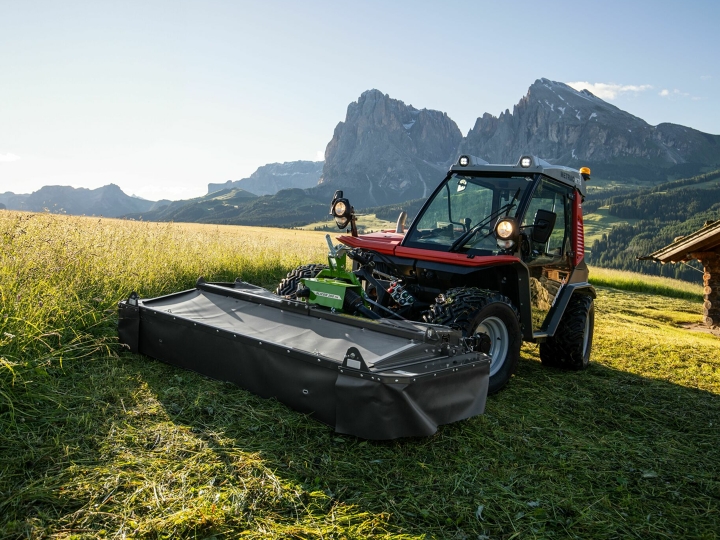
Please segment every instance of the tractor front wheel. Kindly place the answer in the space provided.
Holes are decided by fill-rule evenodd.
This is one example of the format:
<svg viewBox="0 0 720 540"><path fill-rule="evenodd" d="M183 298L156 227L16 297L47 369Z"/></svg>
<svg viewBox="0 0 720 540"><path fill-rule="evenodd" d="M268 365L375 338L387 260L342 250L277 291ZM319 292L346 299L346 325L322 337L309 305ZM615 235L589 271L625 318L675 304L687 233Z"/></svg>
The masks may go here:
<svg viewBox="0 0 720 540"><path fill-rule="evenodd" d="M279 284L275 292L276 295L283 296L293 299L297 299L297 289L301 279L308 278L314 278L323 270L328 268L328 266L323 264L309 264L300 266L288 273L286 277Z"/></svg>
<svg viewBox="0 0 720 540"><path fill-rule="evenodd" d="M594 302L591 296L575 294L571 298L553 337L540 344L540 356L542 365L570 370L582 370L588 368L592 345L594 326Z"/></svg>
<svg viewBox="0 0 720 540"><path fill-rule="evenodd" d="M488 353L491 359L489 389L489 393L495 393L505 386L516 369L519 360L522 338L519 313L508 298L496 292L477 288L455 288L438 297L425 318L428 322L445 325L462 331L463 336L471 336L477 333L485 333L490 339L490 349Z"/></svg>

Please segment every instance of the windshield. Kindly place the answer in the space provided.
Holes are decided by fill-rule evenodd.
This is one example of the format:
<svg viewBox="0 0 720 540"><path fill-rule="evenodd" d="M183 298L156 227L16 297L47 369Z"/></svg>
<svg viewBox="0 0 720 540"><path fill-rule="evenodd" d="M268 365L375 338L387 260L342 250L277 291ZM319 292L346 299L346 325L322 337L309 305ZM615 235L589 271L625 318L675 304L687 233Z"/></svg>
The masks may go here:
<svg viewBox="0 0 720 540"><path fill-rule="evenodd" d="M442 250L461 251L472 249L494 254L499 251L493 231L497 219L507 215L515 217L525 190L533 181L533 176L494 177L466 176L454 174L435 195L423 212L415 220L407 235L404 245L408 246Z"/></svg>

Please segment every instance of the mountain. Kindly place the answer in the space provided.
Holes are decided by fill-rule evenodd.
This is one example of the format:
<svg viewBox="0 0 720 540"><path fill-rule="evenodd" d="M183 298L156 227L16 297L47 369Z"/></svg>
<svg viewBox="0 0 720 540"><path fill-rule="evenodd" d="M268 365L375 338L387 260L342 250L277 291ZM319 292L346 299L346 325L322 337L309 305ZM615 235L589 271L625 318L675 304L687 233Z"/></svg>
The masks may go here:
<svg viewBox="0 0 720 540"><path fill-rule="evenodd" d="M74 188L67 186L46 186L28 195L24 194L19 195L9 192L0 195L0 199L9 209L36 212L48 211L52 213L62 213L76 215L93 215L109 217L119 217L132 212L141 212L151 208L156 203L135 197L128 196L116 185L110 184L96 189Z"/></svg>
<svg viewBox="0 0 720 540"><path fill-rule="evenodd" d="M666 123L652 126L643 120L597 97L587 90L578 91L563 83L540 79L532 84L527 93L514 107L512 114L508 109L497 117L486 113L478 119L461 145L460 152L478 156L492 163L515 163L522 154L534 154L554 163L578 167L587 165L593 167L594 173L619 179L638 176L642 179L662 181L672 174L695 174L703 167L720 164L720 136L707 134L687 127Z"/></svg>
<svg viewBox="0 0 720 540"><path fill-rule="evenodd" d="M317 200L309 196L305 190L290 188L272 195L258 196L240 189L224 189L204 196L189 200L177 201L153 210L126 215L125 218L149 221L167 221L209 223L241 225L290 227L320 220L328 216L329 202Z"/></svg>
<svg viewBox="0 0 720 540"><path fill-rule="evenodd" d="M229 180L223 184L213 183L208 184L208 194L225 189L241 189L256 195L272 195L283 189L295 188L304 189L317 185L323 171L323 162L301 161L268 164L258 168L250 177L234 181Z"/></svg>
<svg viewBox="0 0 720 540"><path fill-rule="evenodd" d="M334 190L341 188L357 208L392 203L429 195L443 176L451 162L455 159L463 136L456 123L443 112L425 109L419 110L375 89L364 92L357 101L348 106L345 121L338 124L326 149L321 184L312 191L319 198L327 201Z"/></svg>

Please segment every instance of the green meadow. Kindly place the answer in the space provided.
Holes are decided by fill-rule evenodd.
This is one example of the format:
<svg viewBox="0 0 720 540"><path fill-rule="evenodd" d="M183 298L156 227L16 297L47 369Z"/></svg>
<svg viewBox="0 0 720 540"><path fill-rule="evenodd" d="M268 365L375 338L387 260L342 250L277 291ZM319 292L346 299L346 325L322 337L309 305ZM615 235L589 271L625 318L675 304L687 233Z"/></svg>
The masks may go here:
<svg viewBox="0 0 720 540"><path fill-rule="evenodd" d="M271 288L295 265L325 260L324 233L295 230L137 222L0 211L0 539L37 538L296 538L305 539L396 538L504 539L523 538L718 538L720 526L720 337L685 328L701 322L700 289L670 280L654 281L624 272L590 273L597 287L595 339L591 367L580 374L542 368L536 345L525 345L517 373L503 392L489 397L485 415L442 427L434 437L377 443L339 435L309 417L230 385L129 353L116 339L116 303L135 290L144 298L192 287L198 276L221 281L242 279Z"/></svg>

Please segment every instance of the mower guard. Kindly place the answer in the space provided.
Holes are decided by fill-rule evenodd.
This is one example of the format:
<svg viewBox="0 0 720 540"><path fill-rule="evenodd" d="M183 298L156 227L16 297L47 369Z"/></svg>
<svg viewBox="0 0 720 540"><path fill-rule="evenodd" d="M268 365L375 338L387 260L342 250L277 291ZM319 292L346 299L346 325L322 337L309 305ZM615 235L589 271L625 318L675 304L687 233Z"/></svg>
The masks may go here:
<svg viewBox="0 0 720 540"><path fill-rule="evenodd" d="M193 289L143 301L134 293L119 305L119 339L132 351L217 379L231 382L264 398L274 398L333 427L337 432L369 439L390 439L409 436L429 436L436 432L438 426L482 414L485 406L489 379L489 356L472 350L462 339L460 332L443 326L389 319L368 320L330 312L302 302L279 297L262 288L239 281L232 283L207 283L201 278Z"/></svg>

